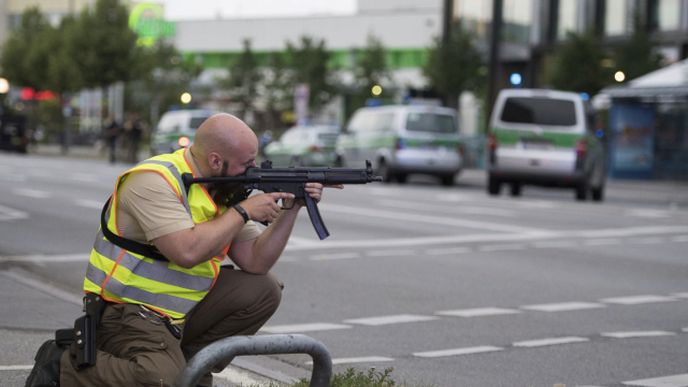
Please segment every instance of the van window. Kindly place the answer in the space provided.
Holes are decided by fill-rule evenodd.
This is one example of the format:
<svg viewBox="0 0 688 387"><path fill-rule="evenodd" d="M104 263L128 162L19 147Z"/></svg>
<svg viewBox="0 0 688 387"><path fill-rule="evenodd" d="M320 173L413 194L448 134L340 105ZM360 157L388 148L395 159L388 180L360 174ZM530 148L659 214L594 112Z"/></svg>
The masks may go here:
<svg viewBox="0 0 688 387"><path fill-rule="evenodd" d="M576 125L576 111L574 101L570 100L536 97L511 97L506 100L500 119L504 122L527 124L563 126L571 126Z"/></svg>
<svg viewBox="0 0 688 387"><path fill-rule="evenodd" d="M348 127L348 131L357 132L382 131L392 130L394 118L394 112L388 112L366 111L361 111L354 116Z"/></svg>
<svg viewBox="0 0 688 387"><path fill-rule="evenodd" d="M455 118L451 115L432 113L418 113L414 112L408 114L406 128L410 131L417 131L441 133L454 133L457 131Z"/></svg>
<svg viewBox="0 0 688 387"><path fill-rule="evenodd" d="M209 118L208 116L198 116L196 117L191 117L189 125L189 129L194 130L196 130L205 120Z"/></svg>

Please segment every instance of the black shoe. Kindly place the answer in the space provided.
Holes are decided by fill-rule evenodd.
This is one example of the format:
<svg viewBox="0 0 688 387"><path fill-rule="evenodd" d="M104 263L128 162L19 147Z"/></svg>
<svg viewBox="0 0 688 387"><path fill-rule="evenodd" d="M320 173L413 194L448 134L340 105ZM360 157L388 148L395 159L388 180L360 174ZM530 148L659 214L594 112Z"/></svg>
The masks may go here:
<svg viewBox="0 0 688 387"><path fill-rule="evenodd" d="M58 346L55 340L48 340L41 345L35 357L35 364L26 382L25 387L59 387L60 359L65 349Z"/></svg>

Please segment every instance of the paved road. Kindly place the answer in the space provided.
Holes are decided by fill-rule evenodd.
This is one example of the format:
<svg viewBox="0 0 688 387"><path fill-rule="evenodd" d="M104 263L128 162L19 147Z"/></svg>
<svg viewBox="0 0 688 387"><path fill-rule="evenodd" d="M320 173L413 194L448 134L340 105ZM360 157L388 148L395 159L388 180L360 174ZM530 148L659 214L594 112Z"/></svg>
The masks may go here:
<svg viewBox="0 0 688 387"><path fill-rule="evenodd" d="M686 252L688 245L688 186L680 183L610 181L607 200L603 204L574 202L572 192L525 187L522 198L488 197L484 192L484 175L479 171L466 171L453 188L438 187L432 180L414 179L407 185L375 185L328 192L320 209L332 235L327 241L318 241L304 213L298 222L291 243L274 271L286 284L282 306L262 331L266 333L306 333L328 345L339 371L352 366L362 369L393 367L395 380L444 386L509 386L594 385L687 386L688 296ZM77 301L86 254L96 227L100 203L107 197L114 177L126 167L95 161L0 155L0 289L5 299L0 308L0 325L7 340L0 356L0 380L12 386L25 370L18 369L31 363L31 352L53 329L68 325L78 311ZM241 358L240 363L248 368L270 370L276 379L308 375L308 357L291 355L274 358Z"/></svg>

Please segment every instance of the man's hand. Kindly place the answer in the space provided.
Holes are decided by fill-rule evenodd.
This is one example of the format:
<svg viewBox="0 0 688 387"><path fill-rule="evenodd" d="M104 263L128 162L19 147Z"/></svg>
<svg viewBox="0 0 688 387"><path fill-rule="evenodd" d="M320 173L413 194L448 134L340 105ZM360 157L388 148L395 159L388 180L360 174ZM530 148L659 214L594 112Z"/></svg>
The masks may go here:
<svg viewBox="0 0 688 387"><path fill-rule="evenodd" d="M293 200L294 196L293 194L284 192L274 192L255 195L241 202L240 204L247 212L251 220L262 222L272 223L279 216L281 208L277 203L278 200Z"/></svg>
<svg viewBox="0 0 688 387"><path fill-rule="evenodd" d="M322 195L324 187L343 189L344 186L342 184L330 185L324 185L320 183L315 182L305 183L304 189L305 193L315 200L316 204L322 199ZM294 201L290 200L284 202L284 208L291 208L295 204L300 207L305 205L305 201L302 199Z"/></svg>

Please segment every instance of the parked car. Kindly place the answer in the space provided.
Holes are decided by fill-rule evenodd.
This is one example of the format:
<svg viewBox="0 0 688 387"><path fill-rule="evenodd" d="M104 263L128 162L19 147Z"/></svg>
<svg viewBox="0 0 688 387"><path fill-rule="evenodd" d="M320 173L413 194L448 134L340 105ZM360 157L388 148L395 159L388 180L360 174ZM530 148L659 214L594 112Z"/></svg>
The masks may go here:
<svg viewBox="0 0 688 387"><path fill-rule="evenodd" d="M335 161L335 143L340 131L339 127L327 125L315 125L311 126L295 126L285 131L277 141L273 141L266 145L263 152L265 157L273 162L274 166L332 166Z"/></svg>
<svg viewBox="0 0 688 387"><path fill-rule="evenodd" d="M186 146L190 145L193 141L196 130L201 123L216 112L202 109L191 109L189 110L181 110L169 111L163 114L155 128L152 134L150 146L152 155L171 152Z"/></svg>
<svg viewBox="0 0 688 387"><path fill-rule="evenodd" d="M456 177L463 168L463 150L460 138L457 113L455 109L432 106L409 105L394 105L390 106L370 107L358 109L353 115L343 134L338 139L336 148L339 165L353 167L363 167L366 160L370 160L376 173L381 176L386 183L395 180L401 183L406 182L408 174L424 174L438 177L443 185L448 186L453 185Z"/></svg>
<svg viewBox="0 0 688 387"><path fill-rule="evenodd" d="M520 195L523 184L574 188L576 200L586 200L589 193L595 201L603 201L606 172L604 147L593 132L589 111L579 94L552 90L530 89L507 89L501 91L495 103L491 118L488 140L488 194L498 195L503 184L509 184L512 197Z"/></svg>

